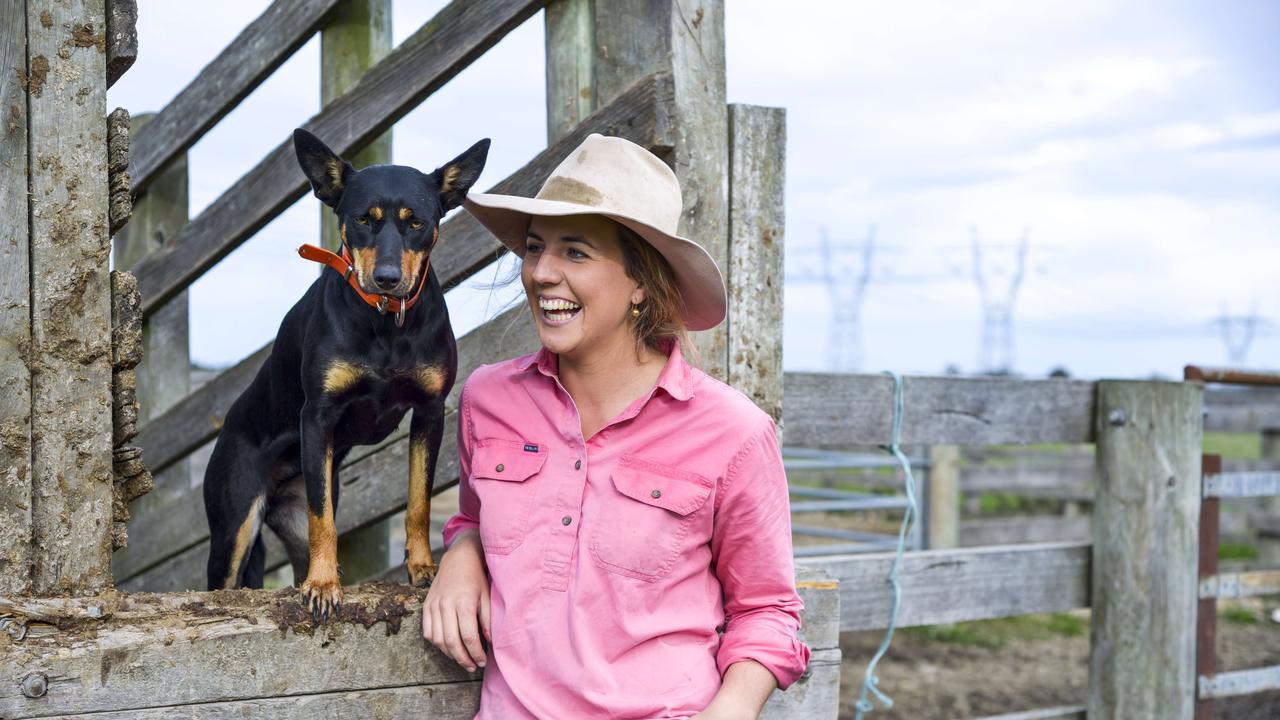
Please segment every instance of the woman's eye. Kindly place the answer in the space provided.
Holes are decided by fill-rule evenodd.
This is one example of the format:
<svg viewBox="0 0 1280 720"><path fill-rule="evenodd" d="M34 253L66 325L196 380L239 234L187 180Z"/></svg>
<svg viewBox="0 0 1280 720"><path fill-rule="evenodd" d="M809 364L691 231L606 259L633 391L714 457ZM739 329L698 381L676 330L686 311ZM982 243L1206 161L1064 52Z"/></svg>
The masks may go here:
<svg viewBox="0 0 1280 720"><path fill-rule="evenodd" d="M532 242L528 242L526 245L526 253L533 254L537 254L541 252L541 247L539 244Z"/></svg>
<svg viewBox="0 0 1280 720"><path fill-rule="evenodd" d="M569 256L574 259L584 259L588 257L585 253L575 248L569 248L567 252Z"/></svg>
<svg viewBox="0 0 1280 720"><path fill-rule="evenodd" d="M369 225L369 218L366 216L361 216L356 218L358 223L364 225Z"/></svg>
<svg viewBox="0 0 1280 720"><path fill-rule="evenodd" d="M418 220L413 220L409 223L409 227L414 230L420 230L424 225L424 223Z"/></svg>

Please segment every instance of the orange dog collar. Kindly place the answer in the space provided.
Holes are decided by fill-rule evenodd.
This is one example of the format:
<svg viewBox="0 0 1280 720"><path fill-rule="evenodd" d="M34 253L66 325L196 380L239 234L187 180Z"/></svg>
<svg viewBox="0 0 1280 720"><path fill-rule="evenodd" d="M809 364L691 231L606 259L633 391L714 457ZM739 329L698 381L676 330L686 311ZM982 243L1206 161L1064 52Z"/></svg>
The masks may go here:
<svg viewBox="0 0 1280 720"><path fill-rule="evenodd" d="M383 314L390 312L395 314L397 326L402 326L405 312L415 304L424 286L430 265L430 256L427 257L420 272L417 288L407 300L386 295L366 293L359 285L354 272L354 266L348 249L344 242L340 255L312 244L303 244L298 249L299 255L304 259L325 265L340 273L347 282L366 303Z"/></svg>

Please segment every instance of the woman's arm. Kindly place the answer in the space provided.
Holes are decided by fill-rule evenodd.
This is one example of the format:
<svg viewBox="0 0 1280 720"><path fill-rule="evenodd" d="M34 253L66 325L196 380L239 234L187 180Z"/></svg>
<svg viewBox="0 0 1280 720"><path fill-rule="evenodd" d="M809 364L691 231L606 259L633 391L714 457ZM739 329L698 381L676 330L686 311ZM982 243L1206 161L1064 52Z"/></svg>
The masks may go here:
<svg viewBox="0 0 1280 720"><path fill-rule="evenodd" d="M487 659L479 636L490 637L489 615L490 611L489 579L487 575L482 544L478 531L480 503L469 483L471 458L474 443L466 387L461 394L457 445L459 454L459 511L447 523L444 532L444 541L448 548L441 560L439 570L433 581L424 604L423 617L423 636L470 672L485 665Z"/></svg>
<svg viewBox="0 0 1280 720"><path fill-rule="evenodd" d="M725 473L716 500L711 547L715 571L723 590L726 624L716 658L724 682L710 710L724 707L736 710L749 703L750 718L757 714L774 686L785 689L801 676L807 665L810 650L798 641L799 615L803 605L795 589L788 487L773 424L765 420L743 445ZM761 672L770 675L769 682L760 677Z"/></svg>
<svg viewBox="0 0 1280 720"><path fill-rule="evenodd" d="M470 672L485 666L487 659L480 638L481 632L487 640L490 636L489 616L490 608L489 583L484 564L484 555L477 529L467 528L459 532L442 558L439 571L424 602L423 621L423 636Z"/></svg>
<svg viewBox="0 0 1280 720"><path fill-rule="evenodd" d="M759 714L771 693L777 686L777 681L771 672L755 660L744 660L731 665L725 673L719 690L709 706L702 712L694 716L691 720L754 720Z"/></svg>

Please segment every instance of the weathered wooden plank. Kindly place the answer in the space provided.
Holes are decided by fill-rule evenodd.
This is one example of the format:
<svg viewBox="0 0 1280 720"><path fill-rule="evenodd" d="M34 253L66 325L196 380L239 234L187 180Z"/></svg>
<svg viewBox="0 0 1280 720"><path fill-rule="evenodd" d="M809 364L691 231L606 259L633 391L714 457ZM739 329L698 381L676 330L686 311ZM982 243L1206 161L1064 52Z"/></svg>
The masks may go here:
<svg viewBox="0 0 1280 720"><path fill-rule="evenodd" d="M136 194L150 186L165 165L183 154L223 117L233 109L281 65L317 31L338 0L277 0L252 22L171 101L160 111L152 124L134 138L130 170Z"/></svg>
<svg viewBox="0 0 1280 720"><path fill-rule="evenodd" d="M1015 544L1061 542L1089 542L1091 538L1091 518L1088 514L1067 517L1055 516L1037 516L967 520L961 521L959 527L959 545L965 547L979 547Z"/></svg>
<svg viewBox="0 0 1280 720"><path fill-rule="evenodd" d="M258 718L274 720L311 720L315 718L376 718L380 720L419 720L426 717L435 720L472 720L479 710L480 680L395 688L285 696L187 705L180 705L93 714L89 716L94 720L239 720ZM54 720L84 719L85 715L58 715Z"/></svg>
<svg viewBox="0 0 1280 720"><path fill-rule="evenodd" d="M540 8L542 0L455 0L381 61L353 88L304 125L323 140L341 155L368 144ZM290 140L283 142L190 223L176 241L133 268L143 294L144 310L148 314L214 265L303 194L308 186L298 167Z"/></svg>
<svg viewBox="0 0 1280 720"><path fill-rule="evenodd" d="M671 92L669 75L655 75L642 80L613 102L590 116L572 133L544 151L518 171L493 187L490 192L533 196L547 176L589 133L596 132L621 136L660 152L670 147L669 105ZM214 437L230 405L250 382L270 351L268 345L228 370L141 430L136 443L145 450L151 468L160 470ZM442 243L433 251L432 266L445 290L454 287L496 258L504 247L468 214L460 212L442 226Z"/></svg>
<svg viewBox="0 0 1280 720"><path fill-rule="evenodd" d="M781 424L783 409L783 283L779 269L784 267L786 116L784 109L735 104L729 106L729 169L728 262L726 270L729 298L728 327L728 382Z"/></svg>
<svg viewBox="0 0 1280 720"><path fill-rule="evenodd" d="M1199 580L1199 598L1204 599L1210 598L1221 599L1232 599L1280 594L1280 570L1259 570L1237 573L1219 573Z"/></svg>
<svg viewBox="0 0 1280 720"><path fill-rule="evenodd" d="M987 716L976 720L1086 720L1086 706L1059 706L1056 707L1002 714L997 716Z"/></svg>
<svg viewBox="0 0 1280 720"><path fill-rule="evenodd" d="M1061 467L1028 467L985 465L968 465L960 471L960 482L962 491L968 493L1003 492L1028 496L1080 500L1092 498L1095 470L1091 459L1085 463L1065 459Z"/></svg>
<svg viewBox="0 0 1280 720"><path fill-rule="evenodd" d="M161 415L190 393L190 378L188 298L185 290L156 312L144 325L142 359L136 370L138 379L139 422L143 424ZM187 222L189 181L186 155L180 155L158 175L160 181L154 190L135 204L130 223L116 235L112 246L116 267L129 267L173 240ZM145 113L132 119L134 131L148 126L157 116Z"/></svg>
<svg viewBox="0 0 1280 720"><path fill-rule="evenodd" d="M1095 719L1150 717L1189 720L1193 717L1195 694L1195 637L1197 602L1203 387L1187 383L1104 381L1098 383L1096 412L1098 489L1094 507L1089 717Z"/></svg>
<svg viewBox="0 0 1280 720"><path fill-rule="evenodd" d="M597 106L609 101L638 79L653 72L670 72L673 78L676 143L669 160L680 182L684 205L678 232L704 246L724 273L729 268L728 210L728 138L725 70L724 0L595 0L593 68ZM727 378L729 326L723 322L717 329L694 335L702 356L704 370L721 379Z"/></svg>
<svg viewBox="0 0 1280 720"><path fill-rule="evenodd" d="M546 89L548 144L553 144L569 132L595 109L594 57L595 53L593 8L594 0L553 0L547 4L544 15L545 25Z"/></svg>
<svg viewBox="0 0 1280 720"><path fill-rule="evenodd" d="M27 137L27 100L22 75L11 69L27 67L26 10L24 4L11 2L0 5L0 172L6 180L0 186L0 216L10 220L0 224L0 526L7 530L0 534L0 594L24 594L30 591L32 542L31 417L31 374L24 360L31 347L30 310Z"/></svg>
<svg viewBox="0 0 1280 720"><path fill-rule="evenodd" d="M1079 542L987 548L907 552L899 574L902 585L902 604L897 625L901 627L937 624L1069 610L1089 606L1090 546ZM840 583L841 631L880 629L887 625L892 598L886 579L894 554L888 553L869 554L797 559L797 567L820 568Z"/></svg>
<svg viewBox="0 0 1280 720"><path fill-rule="evenodd" d="M980 378L904 377L905 411L902 429L903 444L959 444L966 445L1046 443L1085 443L1093 441L1093 383L1081 381ZM786 373L784 423L786 445L801 447L840 447L888 444L891 440L893 380L886 376L800 373Z"/></svg>
<svg viewBox="0 0 1280 720"><path fill-rule="evenodd" d="M186 500L136 508L130 530L137 533L131 544L132 562L126 569L117 563L119 585L125 589L161 591L197 588L203 586L208 532L202 503ZM405 440L407 423L376 453L352 456L340 472L340 501L336 519L340 534L385 518L403 508L407 501L408 444ZM457 471L455 402L465 379L479 364L496 362L528 353L539 347L525 308L519 305L459 339L459 380L446 402L445 430L437 468L436 487L439 491L456 483ZM267 568L277 567L287 561L281 545L267 532ZM202 484L192 485L189 498L200 498Z"/></svg>
<svg viewBox="0 0 1280 720"><path fill-rule="evenodd" d="M95 591L109 586L112 513L111 348L106 124L105 51L105 9L103 0L42 0L27 2L31 252L30 256L32 344L29 360L32 377L32 504L34 592L45 594Z"/></svg>
<svg viewBox="0 0 1280 720"><path fill-rule="evenodd" d="M1280 689L1280 665L1219 673L1211 677L1199 677L1197 685L1201 698L1214 699L1246 695Z"/></svg>
<svg viewBox="0 0 1280 720"><path fill-rule="evenodd" d="M390 0L349 0L340 4L330 15L321 31L321 108L325 107L355 86L369 68L388 54L393 47L392 24ZM357 168L392 162L392 129L345 158ZM321 217L321 231L320 246L337 252L341 244L336 216L331 208L319 203L318 211Z"/></svg>
<svg viewBox="0 0 1280 720"><path fill-rule="evenodd" d="M137 58L138 49L137 30L137 0L107 0L106 11L106 50L107 54L106 71L106 82L108 89L133 65Z"/></svg>
<svg viewBox="0 0 1280 720"><path fill-rule="evenodd" d="M960 449L953 445L931 445L929 449L929 466L925 476L927 489L924 516L926 525L925 546L929 549L943 549L959 547L961 543L960 501L961 488Z"/></svg>
<svg viewBox="0 0 1280 720"><path fill-rule="evenodd" d="M19 643L10 643L0 658L0 675L16 680L0 684L0 717L44 717L86 712L123 711L179 705L461 682L473 679L453 661L427 646L421 636L421 605L425 592L402 585L349 587L339 617L323 628L314 629L293 588L277 592L233 591L165 595L110 594L102 620L69 622L63 632L42 632ZM41 672L49 679L47 695L33 700L24 697L16 679Z"/></svg>
<svg viewBox="0 0 1280 720"><path fill-rule="evenodd" d="M1280 429L1280 388L1264 387L1234 387L1210 386L1205 389L1204 407L1205 411L1204 426L1206 431L1231 432L1256 432L1268 429Z"/></svg>

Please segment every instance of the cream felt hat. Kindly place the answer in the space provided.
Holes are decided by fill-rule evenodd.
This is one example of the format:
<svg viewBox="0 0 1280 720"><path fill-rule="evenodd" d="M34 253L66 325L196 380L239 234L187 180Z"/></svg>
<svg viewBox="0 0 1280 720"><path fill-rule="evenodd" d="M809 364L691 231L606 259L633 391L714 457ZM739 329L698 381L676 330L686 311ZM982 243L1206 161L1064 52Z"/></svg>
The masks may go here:
<svg viewBox="0 0 1280 720"><path fill-rule="evenodd" d="M646 149L625 139L591 134L553 171L534 198L470 192L463 206L515 254L522 257L532 216L602 215L628 227L649 243L669 262L684 305L683 319L688 330L706 330L714 327L725 319L727 304L725 284L714 260L699 244L676 235L683 204L677 178L670 168Z"/></svg>

